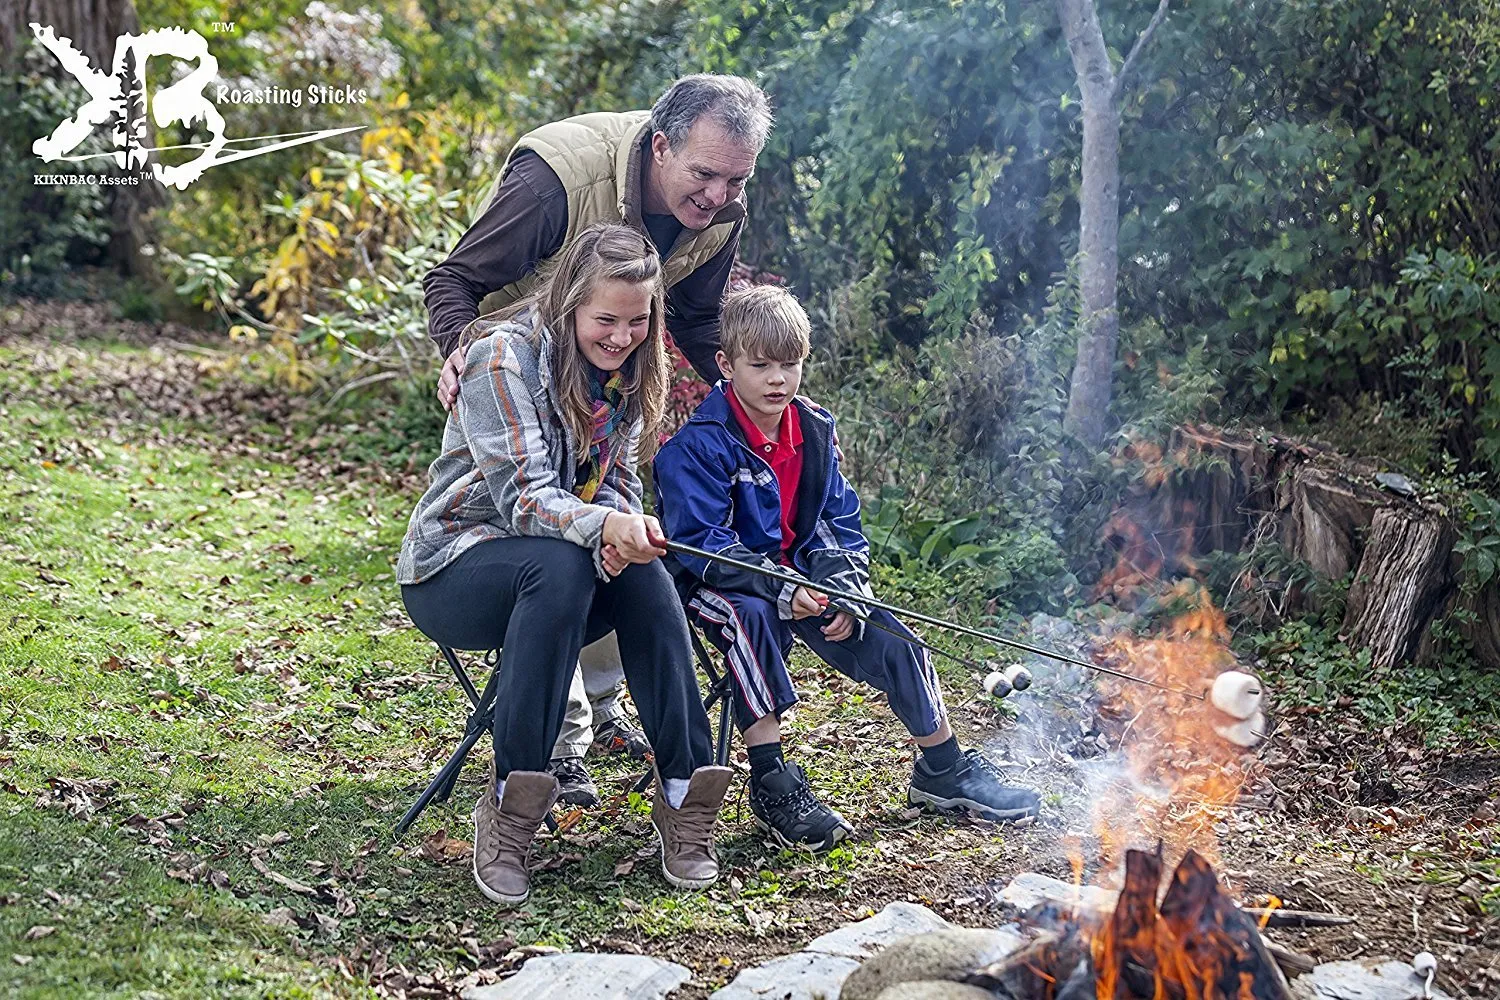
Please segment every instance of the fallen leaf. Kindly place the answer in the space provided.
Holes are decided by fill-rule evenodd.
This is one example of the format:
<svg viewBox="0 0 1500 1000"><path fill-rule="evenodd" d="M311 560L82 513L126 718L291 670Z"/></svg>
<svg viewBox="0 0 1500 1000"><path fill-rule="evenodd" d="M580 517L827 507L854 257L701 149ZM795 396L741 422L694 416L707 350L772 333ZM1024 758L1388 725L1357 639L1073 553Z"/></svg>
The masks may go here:
<svg viewBox="0 0 1500 1000"><path fill-rule="evenodd" d="M444 827L423 840L420 851L422 855L434 861L443 862L466 859L472 854L472 845L466 841L448 837Z"/></svg>
<svg viewBox="0 0 1500 1000"><path fill-rule="evenodd" d="M269 925L277 927L288 928L296 926L295 913L289 907L277 907L262 916L263 921Z"/></svg>
<svg viewBox="0 0 1500 1000"><path fill-rule="evenodd" d="M317 890L312 887L285 876L270 869L259 855L252 854L250 860L253 868L265 877L289 890L300 894L312 896L317 895Z"/></svg>

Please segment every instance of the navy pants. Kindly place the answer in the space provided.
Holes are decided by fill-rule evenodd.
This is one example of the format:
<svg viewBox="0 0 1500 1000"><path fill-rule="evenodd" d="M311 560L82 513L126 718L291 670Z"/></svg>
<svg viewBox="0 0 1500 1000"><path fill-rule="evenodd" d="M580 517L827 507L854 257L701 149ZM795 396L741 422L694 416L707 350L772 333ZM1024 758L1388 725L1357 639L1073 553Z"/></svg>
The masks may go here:
<svg viewBox="0 0 1500 1000"><path fill-rule="evenodd" d="M625 676L661 776L688 779L694 770L714 763L709 724L699 695L687 625L676 589L660 560L630 566L607 583L595 577L591 552L565 540L517 536L479 542L422 584L402 587L403 601L416 627L439 644L467 650L501 648L502 666L498 677L493 732L497 776L503 779L513 770L544 771L563 722L567 697L581 647L615 631Z"/></svg>
<svg viewBox="0 0 1500 1000"><path fill-rule="evenodd" d="M826 620L812 617L790 621L779 618L775 603L750 594L700 587L689 601L688 609L716 647L727 655L735 694L734 703L737 723L742 731L766 715L781 716L797 699L787 665L795 635L823 660L847 676L886 693L892 711L914 737L936 733L946 715L936 676L925 651L873 625L863 624L863 632L841 642L830 642L820 631ZM869 617L905 635L913 634L892 615L877 608Z"/></svg>

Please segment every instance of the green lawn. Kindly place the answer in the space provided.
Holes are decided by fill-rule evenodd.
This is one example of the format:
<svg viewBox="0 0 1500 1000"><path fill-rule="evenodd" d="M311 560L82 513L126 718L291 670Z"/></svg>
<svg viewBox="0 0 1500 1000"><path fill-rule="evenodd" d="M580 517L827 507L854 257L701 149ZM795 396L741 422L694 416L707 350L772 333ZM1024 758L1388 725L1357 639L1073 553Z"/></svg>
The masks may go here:
<svg viewBox="0 0 1500 1000"><path fill-rule="evenodd" d="M452 803L431 808L404 839L392 826L451 749L468 705L430 644L409 626L391 570L405 522L423 482L421 420L371 407L328 414L182 349L0 340L0 997L158 997L449 996L515 968L537 947L645 951L693 968L683 999L701 998L743 969L896 899L919 901L964 924L994 924L988 892L1023 868L1067 876L1067 852L1091 827L1091 795L1058 747L1077 726L1078 693L1047 703L1044 683L1002 709L978 694L977 678L940 660L949 709L965 743L987 743L1044 792L1044 822L1025 830L918 816L905 808L904 787L914 751L878 695L802 658L796 672L804 701L789 724L788 745L826 799L854 823L860 836L821 859L770 850L757 838L741 801L725 807L719 841L725 876L706 893L675 891L660 876L643 802L626 794L639 769L624 760L594 760L606 801L539 845L532 900L515 912L495 909L472 886L466 843L487 749L482 744ZM1493 678L1472 675L1419 692L1414 679L1366 677L1348 651L1289 631L1264 664L1289 726L1253 769L1275 809L1243 809L1218 830L1226 870L1246 901L1271 891L1296 907L1343 906L1365 915L1356 936L1317 931L1286 942L1325 960L1359 952L1411 957L1411 893L1428 894L1423 940L1483 995L1483 968L1496 962L1496 820L1484 785L1495 766ZM965 580L879 570L877 588L895 602L972 620L979 609L949 607ZM1354 802L1389 777L1401 787L1402 821ZM1393 728L1385 701L1425 724ZM1137 824L1125 836L1148 845L1157 834ZM1446 943L1429 935L1474 920ZM1048 740L1016 738L1019 719ZM1309 865L1324 873L1304 892ZM982 656L960 638L943 643Z"/></svg>
<svg viewBox="0 0 1500 1000"><path fill-rule="evenodd" d="M461 842L440 851L436 831L463 842L481 769L471 766L453 805L432 809L406 839L393 838L393 822L451 748L466 703L429 644L407 624L391 569L416 486L334 463L338 429L321 430L329 455L229 407L196 412L188 402L226 384L182 355L99 344L48 348L26 342L0 348L0 774L0 995L286 996L363 994L395 965L443 986L525 944L571 947L609 935L670 941L708 935L733 953L740 938L790 933L912 889L879 873L912 855L902 839L948 825L903 815L900 776L910 762L887 713L837 676L808 670L810 704L797 717L791 738L830 796L857 821L891 829L820 859L777 857L754 837L745 810L727 812L722 851L733 875L708 894L673 891L659 876L641 802L623 794L634 772L624 761L599 765L610 800L540 850L548 862L529 905L509 915L484 903L472 886ZM935 838L952 855L978 857L1004 839L992 829L964 827ZM729 978L737 959L701 954L705 984Z"/></svg>

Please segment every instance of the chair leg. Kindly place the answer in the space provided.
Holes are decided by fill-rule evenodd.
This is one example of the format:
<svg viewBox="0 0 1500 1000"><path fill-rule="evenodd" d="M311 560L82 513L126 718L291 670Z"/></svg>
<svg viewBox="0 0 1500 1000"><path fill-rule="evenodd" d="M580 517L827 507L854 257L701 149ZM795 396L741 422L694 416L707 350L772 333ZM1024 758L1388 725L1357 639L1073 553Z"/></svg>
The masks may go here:
<svg viewBox="0 0 1500 1000"><path fill-rule="evenodd" d="M396 825L395 832L398 836L403 835L429 803L435 799L440 802L445 801L450 793L468 754L486 730L481 729L469 732L432 781Z"/></svg>
<svg viewBox="0 0 1500 1000"><path fill-rule="evenodd" d="M721 693L721 700L719 718L719 728L715 761L718 766L727 766L729 761L731 725L732 725L731 698L727 691Z"/></svg>
<svg viewBox="0 0 1500 1000"><path fill-rule="evenodd" d="M464 745L471 748L479 735L491 732L498 675L498 669L492 669L482 693L473 694L472 685L467 683L463 686L471 693L474 709L466 720ZM441 805L449 799L462 770L462 760L458 766L449 771L445 768L446 776L442 778L442 785L437 790L434 800ZM460 672L459 676L467 681L466 673Z"/></svg>

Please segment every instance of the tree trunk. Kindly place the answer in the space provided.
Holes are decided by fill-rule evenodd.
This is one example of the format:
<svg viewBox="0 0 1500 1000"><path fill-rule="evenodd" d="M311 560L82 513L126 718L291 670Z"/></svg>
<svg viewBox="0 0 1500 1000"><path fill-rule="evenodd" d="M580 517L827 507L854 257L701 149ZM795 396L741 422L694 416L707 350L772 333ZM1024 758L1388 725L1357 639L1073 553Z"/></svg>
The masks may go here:
<svg viewBox="0 0 1500 1000"><path fill-rule="evenodd" d="M52 27L57 36L71 39L75 47L85 54L94 68L107 72L112 70L117 36L138 33L142 29L132 0L0 0L0 70L8 70L24 48L36 44L30 22ZM110 241L105 256L123 274L141 276L151 273L150 261L140 253L141 247L154 239L146 219L151 209L165 203L160 184L144 178L141 184L112 186L106 193L110 223ZM154 144L154 126L147 117L136 141L148 147Z"/></svg>
<svg viewBox="0 0 1500 1000"><path fill-rule="evenodd" d="M1417 650L1435 612L1440 607L1451 586L1450 558L1456 535L1450 524L1440 518L1404 508L1388 508L1377 511L1349 595L1343 627L1353 645L1370 649L1375 667L1392 668L1410 659Z"/></svg>
<svg viewBox="0 0 1500 1000"><path fill-rule="evenodd" d="M132 0L5 0L0 6L0 53L7 62L18 54L23 46L35 44L30 22L53 27L58 37L68 37L96 68L106 71L112 66L116 36L138 32L140 25Z"/></svg>
<svg viewBox="0 0 1500 1000"><path fill-rule="evenodd" d="M1104 441L1111 393L1112 371L1118 335L1117 288L1118 254L1118 161L1120 117L1115 95L1115 80L1093 0L1057 0L1057 6L1081 91L1083 135L1080 197L1080 281L1082 300L1076 358L1071 380L1064 426L1071 433L1095 448Z"/></svg>
<svg viewBox="0 0 1500 1000"><path fill-rule="evenodd" d="M1289 516L1284 544L1290 554L1306 562L1320 576L1328 580L1342 580L1359 564L1364 543L1363 534L1370 526L1375 515L1389 501L1387 497L1336 470L1305 464L1296 469L1290 480Z"/></svg>

